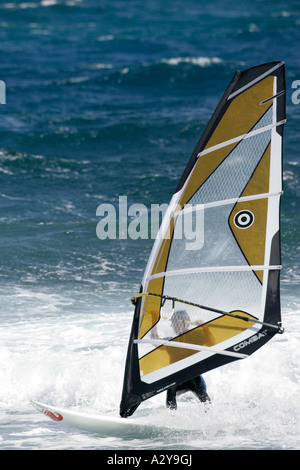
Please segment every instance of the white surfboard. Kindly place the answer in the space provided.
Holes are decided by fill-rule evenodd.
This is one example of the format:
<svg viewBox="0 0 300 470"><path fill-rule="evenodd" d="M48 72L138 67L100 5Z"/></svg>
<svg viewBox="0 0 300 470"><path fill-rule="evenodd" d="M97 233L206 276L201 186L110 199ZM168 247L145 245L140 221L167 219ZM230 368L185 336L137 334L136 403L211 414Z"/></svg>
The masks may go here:
<svg viewBox="0 0 300 470"><path fill-rule="evenodd" d="M59 423L65 424L74 428L100 435L109 436L122 436L135 435L136 438L140 434L142 438L146 435L154 433L156 434L167 429L162 424L158 423L156 425L147 423L146 421L147 417L141 418L123 418L106 415L100 415L80 412L45 404L35 401L31 401L32 405L41 413L47 416L56 422Z"/></svg>

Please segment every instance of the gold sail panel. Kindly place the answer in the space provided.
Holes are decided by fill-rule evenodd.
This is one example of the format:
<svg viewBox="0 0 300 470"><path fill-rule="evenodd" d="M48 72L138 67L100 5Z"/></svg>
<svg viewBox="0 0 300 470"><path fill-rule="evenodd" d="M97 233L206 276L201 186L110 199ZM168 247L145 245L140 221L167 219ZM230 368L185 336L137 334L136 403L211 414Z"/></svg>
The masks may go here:
<svg viewBox="0 0 300 470"><path fill-rule="evenodd" d="M272 100L262 104L261 103L266 99L273 95L274 76L269 76L242 93L233 100L205 147L207 149L249 132L265 113L272 104Z"/></svg>
<svg viewBox="0 0 300 470"><path fill-rule="evenodd" d="M265 197L260 199L238 202L235 206L230 216L229 223L234 236L249 265L259 266L265 264L265 250L266 228L268 204L268 198ZM269 144L253 175L240 197L246 197L255 194L267 194L269 190L270 158L270 144ZM262 284L263 278L263 271L256 271L254 272Z"/></svg>
<svg viewBox="0 0 300 470"><path fill-rule="evenodd" d="M226 316L221 316L208 323L200 326L177 337L172 341L177 341L200 346L205 346L209 347L214 346L244 331L255 324L250 321L246 322L240 319ZM170 365L200 352L199 351L162 345L140 359L139 362L140 370L143 376L149 373ZM232 314L240 314L250 319L254 317L243 312L236 311Z"/></svg>
<svg viewBox="0 0 300 470"><path fill-rule="evenodd" d="M205 147L204 151L216 145L221 144L234 138L245 135L249 132L268 110L272 105L272 100L264 104L259 104L264 100L272 96L273 90L274 77L269 76L251 88L235 98L225 113ZM203 183L222 162L239 142L235 142L218 149L199 157L179 202L182 207L186 204L193 195Z"/></svg>

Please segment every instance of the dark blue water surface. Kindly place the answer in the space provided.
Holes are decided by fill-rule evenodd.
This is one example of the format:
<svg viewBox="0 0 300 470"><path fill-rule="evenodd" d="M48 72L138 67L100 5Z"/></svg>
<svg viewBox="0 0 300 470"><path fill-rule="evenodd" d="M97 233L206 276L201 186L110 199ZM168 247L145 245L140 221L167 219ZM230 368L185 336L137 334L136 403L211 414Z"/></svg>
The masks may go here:
<svg viewBox="0 0 300 470"><path fill-rule="evenodd" d="M297 0L200 1L196 0L47 0L17 1L3 0L0 4L0 79L6 83L6 104L0 105L0 318L1 324L0 401L2 429L0 435L2 448L36 447L80 447L82 440L72 435L40 437L30 426L36 417L27 400L40 396L54 403L71 405L77 402L99 409L111 401L117 408L119 392L113 380L121 380L131 315L123 326L120 311L131 311L130 297L138 288L154 240L148 239L99 240L96 233L98 205L107 203L118 207L119 196L127 196L128 205L137 203L146 205L168 203L189 158L214 109L235 72L266 62L281 60L286 63L287 119L284 135L284 196L282 200L282 303L290 328L290 342L281 344L282 352L277 356L275 347L270 362L280 364L276 377L277 385L285 373L291 399L285 406L285 419L276 413L263 385L268 375L261 370L261 382L255 382L257 375L252 372L254 398L263 397L265 405L255 418L264 431L260 437L255 437L256 421L240 448L253 448L258 438L260 447L297 446L288 442L289 435L298 436L297 413L290 408L299 394L296 388L299 371L297 337L293 335L299 304L300 157L299 152L300 104L293 102L294 82L300 79L300 6ZM219 447L233 445L229 425L228 436L223 428L206 441L206 448L214 448L215 437L226 436ZM228 397L238 389L243 399L237 402L248 403L247 390L241 391L238 379ZM109 338L108 359L100 361L97 354ZM108 402L98 401L99 374L105 381L100 390ZM110 325L106 312L112 312L121 321ZM248 369L244 374L247 387L251 385ZM217 380L228 387L226 374ZM58 316L67 327L59 330ZM124 341L124 351L118 343L118 334ZM26 417L17 413L22 407L26 407ZM218 393L219 387L212 386L209 392ZM100 349L89 349L98 340ZM265 435L271 436L270 443L265 444ZM251 421L250 411L244 431ZM84 325L85 318L96 319ZM269 429L263 428L274 419ZM118 379L109 376L114 371ZM292 352L284 349L286 343Z"/></svg>
<svg viewBox="0 0 300 470"><path fill-rule="evenodd" d="M138 202L147 205L168 202L188 159L212 112L235 71L273 60L285 60L287 75L287 106L288 122L285 129L284 160L285 195L282 203L283 251L286 268L283 273L287 284L297 280L297 236L299 229L299 105L292 104L292 83L300 78L299 55L300 10L297 1L250 1L239 3L232 1L199 2L195 1L108 1L86 0L79 1L46 0L27 2L2 2L0 6L0 77L6 84L6 104L0 107L0 247L1 253L0 280L3 290L20 283L80 289L91 280L104 286L105 281L137 285L153 240L100 241L96 235L96 206L105 202L116 204L120 195L127 195L129 204Z"/></svg>

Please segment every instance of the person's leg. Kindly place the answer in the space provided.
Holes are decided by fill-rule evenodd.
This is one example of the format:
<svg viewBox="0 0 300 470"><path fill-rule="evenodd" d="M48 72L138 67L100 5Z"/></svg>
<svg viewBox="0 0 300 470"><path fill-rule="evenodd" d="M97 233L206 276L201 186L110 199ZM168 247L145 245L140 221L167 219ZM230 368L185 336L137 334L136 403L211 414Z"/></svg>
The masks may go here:
<svg viewBox="0 0 300 470"><path fill-rule="evenodd" d="M189 386L190 390L194 393L201 402L205 402L209 401L210 403L210 398L206 390L206 384L202 376L199 376L189 381Z"/></svg>
<svg viewBox="0 0 300 470"><path fill-rule="evenodd" d="M177 408L176 397L176 387L172 387L167 390L166 406L171 409L174 410L178 409Z"/></svg>

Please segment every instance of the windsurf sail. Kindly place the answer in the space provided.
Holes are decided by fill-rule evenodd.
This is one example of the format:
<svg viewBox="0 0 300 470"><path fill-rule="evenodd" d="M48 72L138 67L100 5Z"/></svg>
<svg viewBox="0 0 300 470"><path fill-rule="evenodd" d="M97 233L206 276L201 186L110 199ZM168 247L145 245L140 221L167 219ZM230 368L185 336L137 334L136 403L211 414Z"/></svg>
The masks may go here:
<svg viewBox="0 0 300 470"><path fill-rule="evenodd" d="M285 71L283 62L273 62L236 72L203 133L182 175L165 215L148 261L139 292L133 298L135 309L127 355L120 411L122 417L130 416L143 401L175 385L227 363L248 357L278 333L282 333L279 280L281 265L280 242L280 200L282 192L282 139L285 120ZM183 226L188 214L193 218L189 228Z"/></svg>

